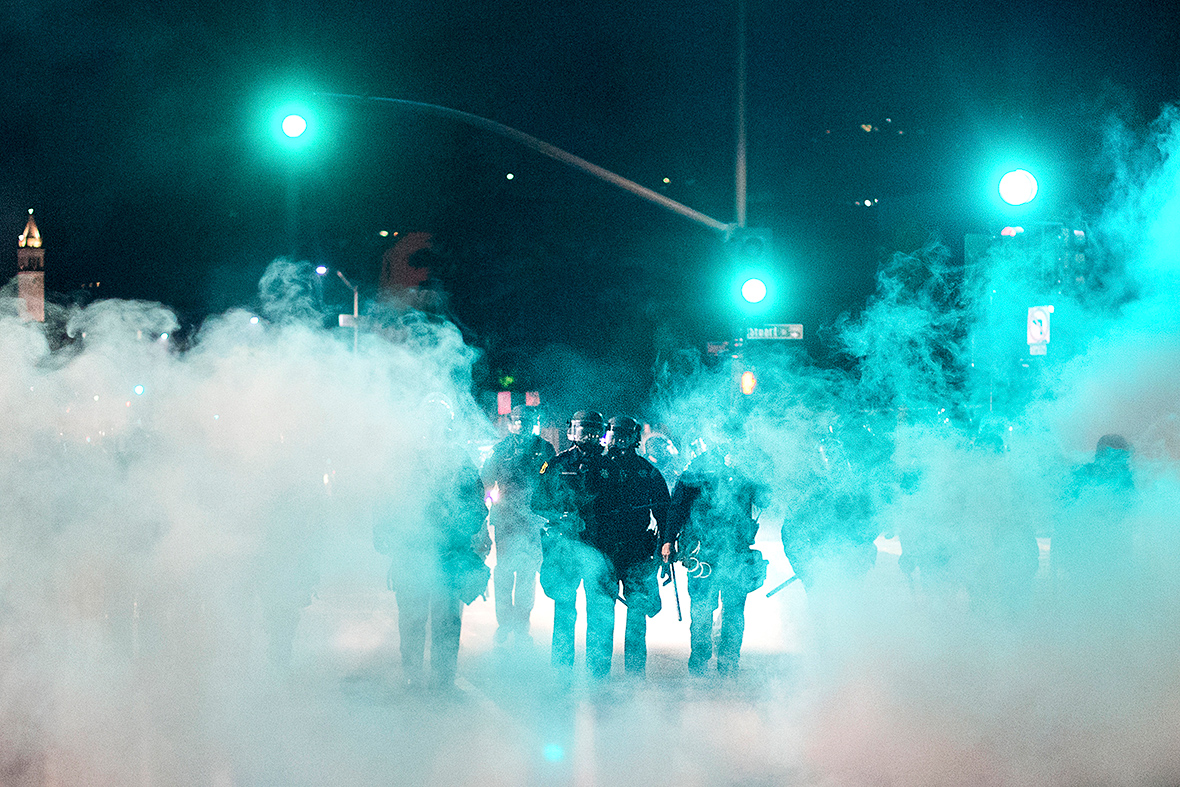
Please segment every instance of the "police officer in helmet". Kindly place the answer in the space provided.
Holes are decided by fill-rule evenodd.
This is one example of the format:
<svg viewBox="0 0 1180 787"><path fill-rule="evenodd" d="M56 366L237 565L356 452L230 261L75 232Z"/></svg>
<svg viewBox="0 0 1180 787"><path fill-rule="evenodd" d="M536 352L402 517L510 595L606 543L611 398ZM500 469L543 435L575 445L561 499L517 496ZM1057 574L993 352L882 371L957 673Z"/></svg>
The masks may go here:
<svg viewBox="0 0 1180 787"><path fill-rule="evenodd" d="M661 607L657 577L656 546L663 541L659 535L664 528L670 496L665 480L658 469L636 452L641 436L641 426L634 418L617 415L610 420L606 434L607 456L615 466L614 483L607 492L603 513L608 526L604 543L611 573L611 586L616 592L621 581L623 599L627 607L624 652L625 671L630 675L641 676L645 673L647 618L657 614Z"/></svg>
<svg viewBox="0 0 1180 787"><path fill-rule="evenodd" d="M742 438L743 428L739 418L731 417L711 436L709 448L692 461L676 484L669 507L667 534L662 538L661 555L670 556L675 552L687 571L690 602L690 629L691 653L688 666L691 674L702 675L715 651L718 671L723 677L736 674L745 627L744 609L747 595L765 583L766 563L759 550L753 549L760 511L769 503L769 490L764 480L767 458ZM714 649L714 614L721 607L719 641Z"/></svg>
<svg viewBox="0 0 1180 787"><path fill-rule="evenodd" d="M533 431L539 420L535 408L524 408L518 405L512 409L508 435L496 445L481 472L486 494L492 501L489 520L494 533L497 557L493 577L493 586L498 627L494 637L494 644L503 645L511 635L517 644L529 642L529 618L533 608L536 577L541 561L541 520L531 509L531 501L539 481L539 468L556 455L553 447Z"/></svg>
<svg viewBox="0 0 1180 787"><path fill-rule="evenodd" d="M593 411L577 411L569 421L567 436L573 445L542 466L539 474L541 479L532 507L548 521L542 532L542 560L540 579L543 591L554 600L554 622L551 658L553 665L567 672L573 667L577 588L584 584L587 615L587 668L592 678L605 678L610 672L616 592L610 584L612 576L605 553L608 542L600 507L604 493L613 486L614 467L603 453L602 439L607 426L601 414Z"/></svg>

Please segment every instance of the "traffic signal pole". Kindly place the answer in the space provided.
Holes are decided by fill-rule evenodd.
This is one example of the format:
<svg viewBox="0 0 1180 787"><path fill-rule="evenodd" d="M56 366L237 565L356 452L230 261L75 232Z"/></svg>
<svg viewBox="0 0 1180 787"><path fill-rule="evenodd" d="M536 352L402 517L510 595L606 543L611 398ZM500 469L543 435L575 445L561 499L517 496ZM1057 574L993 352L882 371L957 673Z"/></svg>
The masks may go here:
<svg viewBox="0 0 1180 787"><path fill-rule="evenodd" d="M735 225L717 220L641 185L526 133L497 122L465 112L437 105L401 99L336 93L316 93L315 95L346 100L373 101L398 105L458 121L513 140L536 152L582 171L705 226L729 235Z"/></svg>
<svg viewBox="0 0 1180 787"><path fill-rule="evenodd" d="M737 125L735 165L735 176L736 226L742 229L746 226L746 78L747 67L746 44L746 0L738 0L738 46Z"/></svg>

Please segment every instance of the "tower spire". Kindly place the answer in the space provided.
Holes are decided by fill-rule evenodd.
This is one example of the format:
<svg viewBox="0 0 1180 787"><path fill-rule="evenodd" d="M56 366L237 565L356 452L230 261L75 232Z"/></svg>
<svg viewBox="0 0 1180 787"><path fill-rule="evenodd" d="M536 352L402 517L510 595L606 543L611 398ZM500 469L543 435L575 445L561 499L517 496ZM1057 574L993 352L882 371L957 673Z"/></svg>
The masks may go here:
<svg viewBox="0 0 1180 787"><path fill-rule="evenodd" d="M41 237L37 226L33 217L33 209L28 209L29 217L24 231L19 237L19 248L40 248L41 244Z"/></svg>
<svg viewBox="0 0 1180 787"><path fill-rule="evenodd" d="M44 322L44 252L41 235L33 217L33 210L30 207L28 220L24 231L18 238L18 298L21 305L21 315L23 319Z"/></svg>

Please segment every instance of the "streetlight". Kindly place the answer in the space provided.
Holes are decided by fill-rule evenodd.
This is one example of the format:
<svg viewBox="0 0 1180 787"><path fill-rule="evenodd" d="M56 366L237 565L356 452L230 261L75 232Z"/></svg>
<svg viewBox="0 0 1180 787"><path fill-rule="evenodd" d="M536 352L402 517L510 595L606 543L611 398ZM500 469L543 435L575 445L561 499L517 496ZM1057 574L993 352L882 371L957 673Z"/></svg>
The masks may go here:
<svg viewBox="0 0 1180 787"><path fill-rule="evenodd" d="M357 353L358 343L359 321L359 300L358 287L352 284L344 275L341 271L337 270L336 272L338 276L353 292L353 311L352 315L339 315L339 323L340 327L352 327L354 334L354 353Z"/></svg>
<svg viewBox="0 0 1180 787"><path fill-rule="evenodd" d="M306 154L315 141L318 124L315 113L305 106L297 103L287 103L273 111L267 123L271 136L277 145L287 151L287 232L288 252L293 258L299 255L300 178L300 169L306 165Z"/></svg>
<svg viewBox="0 0 1180 787"><path fill-rule="evenodd" d="M339 327L352 327L354 332L354 352L357 352L359 325L359 287L351 283L345 276L342 271L337 270L336 273L343 283L353 291L353 311L351 315L345 314L338 315L338 321ZM320 265L315 268L316 274L320 277L326 275L329 269L327 265Z"/></svg>

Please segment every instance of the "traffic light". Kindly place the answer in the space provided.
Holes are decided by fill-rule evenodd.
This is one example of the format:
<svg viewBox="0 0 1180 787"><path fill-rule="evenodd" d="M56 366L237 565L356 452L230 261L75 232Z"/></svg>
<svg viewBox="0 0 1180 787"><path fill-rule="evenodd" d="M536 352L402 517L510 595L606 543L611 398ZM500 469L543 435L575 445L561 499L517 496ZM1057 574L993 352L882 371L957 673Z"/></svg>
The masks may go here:
<svg viewBox="0 0 1180 787"><path fill-rule="evenodd" d="M743 394L748 396L753 394L757 386L757 378L753 371L747 370L742 373L740 380L741 390Z"/></svg>
<svg viewBox="0 0 1180 787"><path fill-rule="evenodd" d="M1037 179L1027 169L1015 169L1008 172L1001 177L998 184L998 191L1002 200L1009 205L1014 206L1024 205L1032 201L1036 196L1038 189Z"/></svg>
<svg viewBox="0 0 1180 787"><path fill-rule="evenodd" d="M747 314L758 314L770 309L774 302L776 283L773 266L772 234L767 228L736 228L726 242L726 252L732 277L731 284L733 301Z"/></svg>
<svg viewBox="0 0 1180 787"><path fill-rule="evenodd" d="M317 129L317 118L307 105L295 103L287 103L277 108L272 114L269 122L272 138L285 148L292 150L303 149L314 141Z"/></svg>
<svg viewBox="0 0 1180 787"><path fill-rule="evenodd" d="M731 256L738 261L756 265L761 264L769 256L772 238L771 230L764 228L750 228L742 227L734 229L727 243Z"/></svg>

